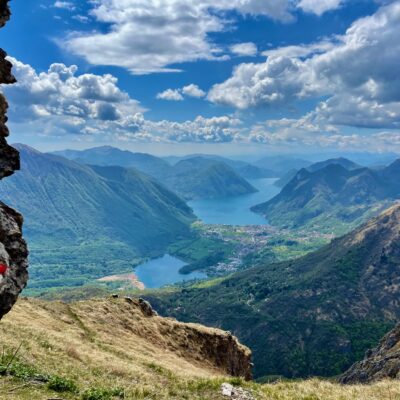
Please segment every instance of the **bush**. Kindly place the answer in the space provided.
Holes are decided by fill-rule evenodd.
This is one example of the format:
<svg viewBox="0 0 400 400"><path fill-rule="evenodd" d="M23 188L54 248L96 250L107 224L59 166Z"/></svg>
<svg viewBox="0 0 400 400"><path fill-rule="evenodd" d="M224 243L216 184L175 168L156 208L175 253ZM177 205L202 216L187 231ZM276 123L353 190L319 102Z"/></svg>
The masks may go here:
<svg viewBox="0 0 400 400"><path fill-rule="evenodd" d="M69 392L74 393L78 392L78 388L75 382L69 379L63 377L57 376L51 376L49 380L48 385L47 383L48 388L57 392Z"/></svg>
<svg viewBox="0 0 400 400"><path fill-rule="evenodd" d="M114 388L110 389L102 388L90 388L85 391L81 396L82 400L110 400L114 397L121 398L121 399L125 398L124 389L120 388Z"/></svg>

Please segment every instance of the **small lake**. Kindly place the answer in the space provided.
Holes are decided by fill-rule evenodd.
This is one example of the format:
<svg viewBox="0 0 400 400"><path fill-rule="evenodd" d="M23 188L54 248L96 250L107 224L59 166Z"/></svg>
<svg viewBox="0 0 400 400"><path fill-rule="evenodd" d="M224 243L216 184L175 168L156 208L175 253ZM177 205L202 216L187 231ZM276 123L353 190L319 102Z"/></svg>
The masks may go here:
<svg viewBox="0 0 400 400"><path fill-rule="evenodd" d="M203 279L207 278L207 275L201 272L196 271L190 274L180 274L179 269L187 264L181 260L167 254L159 258L151 260L136 267L134 272L140 281L144 284L146 288L159 288L163 286L176 283L194 279Z"/></svg>
<svg viewBox="0 0 400 400"><path fill-rule="evenodd" d="M277 179L265 178L266 179L248 180L259 192L241 196L213 199L206 199L191 201L187 204L193 209L196 216L206 224L250 225L260 225L267 224L267 220L261 216L250 211L251 207L269 200L280 192L280 189L274 185Z"/></svg>

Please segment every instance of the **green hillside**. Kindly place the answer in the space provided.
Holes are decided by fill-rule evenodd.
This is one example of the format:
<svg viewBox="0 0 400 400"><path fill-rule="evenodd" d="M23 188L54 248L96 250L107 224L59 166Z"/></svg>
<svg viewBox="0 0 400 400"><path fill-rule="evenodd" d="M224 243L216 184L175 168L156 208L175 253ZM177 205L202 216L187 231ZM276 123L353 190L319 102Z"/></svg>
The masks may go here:
<svg viewBox="0 0 400 400"><path fill-rule="evenodd" d="M243 178L238 175L231 167L221 162L201 157L195 157L180 161L173 167L172 171L165 179L166 185L187 199L212 198L235 196L256 192L257 190Z"/></svg>
<svg viewBox="0 0 400 400"><path fill-rule="evenodd" d="M264 215L274 225L289 228L297 228L304 227L321 231L343 233L365 221L369 217L381 211L398 197L400 189L399 181L400 173L397 169L395 163L384 169L377 171L366 168L350 169L345 168L340 164L335 163L324 166L324 163L320 163L322 168L315 167L315 173L303 168L286 185L279 194L267 202L253 207L254 211Z"/></svg>
<svg viewBox="0 0 400 400"><path fill-rule="evenodd" d="M93 167L85 166L58 156L43 154L26 146L17 146L21 152L22 171L0 184L0 198L22 212L25 218L24 230L31 248L31 276L30 287L56 286L62 283L68 285L80 285L88 278L106 275L120 270L127 271L142 258L162 254L171 243L190 234L190 224L194 219L193 213L183 200L155 181L132 169L127 170L121 167Z"/></svg>
<svg viewBox="0 0 400 400"><path fill-rule="evenodd" d="M255 376L282 375L287 377L322 376L332 376L344 371L356 360L361 359L367 349L376 344L400 316L399 293L400 259L400 206L395 206L355 231L310 254L298 259L274 264L261 261L252 268L207 285L201 285L171 293L148 296L158 311L165 315L173 316L184 321L192 321L229 330L254 351Z"/></svg>

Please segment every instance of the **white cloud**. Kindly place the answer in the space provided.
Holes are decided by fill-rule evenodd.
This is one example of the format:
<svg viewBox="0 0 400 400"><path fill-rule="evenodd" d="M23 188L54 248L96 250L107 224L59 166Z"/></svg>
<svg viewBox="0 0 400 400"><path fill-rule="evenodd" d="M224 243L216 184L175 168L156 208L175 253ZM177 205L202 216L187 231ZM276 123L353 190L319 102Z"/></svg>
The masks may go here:
<svg viewBox="0 0 400 400"><path fill-rule="evenodd" d="M10 59L14 66L13 71L18 81L14 86L3 87L10 102L10 115L13 121L21 123L43 124L48 129L53 129L58 132L85 134L87 129L95 127L106 130L112 125L129 130L137 130L137 123L140 115L144 111L137 100L133 99L118 87L118 79L109 74L102 75L86 74L78 75L78 69L75 65L67 67L63 64L52 64L46 72L37 73L31 66L10 57Z"/></svg>
<svg viewBox="0 0 400 400"><path fill-rule="evenodd" d="M18 81L15 85L4 87L10 106L9 115L14 127L18 126L21 131L29 131L33 135L58 136L71 135L78 140L99 140L161 142L193 142L224 143L236 140L241 130L241 121L234 117L226 116L207 118L199 116L193 120L182 122L166 121L149 121L144 116L144 110L137 100L133 99L125 92L119 88L117 78L111 75L79 74L77 66L67 66L63 64L52 64L47 71L39 73L32 67L10 57L14 66L13 71ZM181 89L189 94L198 96L200 89L195 85L189 85Z"/></svg>
<svg viewBox="0 0 400 400"><path fill-rule="evenodd" d="M164 139L173 142L183 143L187 142L198 143L226 143L238 140L240 135L242 122L237 118L226 116L207 118L199 116L193 120L181 123L163 120L164 121L154 122L149 121L146 126L149 131L156 132L164 137Z"/></svg>
<svg viewBox="0 0 400 400"><path fill-rule="evenodd" d="M65 9L72 11L76 9L76 7L74 3L69 1L57 1L54 3L54 7L56 8Z"/></svg>
<svg viewBox="0 0 400 400"><path fill-rule="evenodd" d="M319 16L323 14L328 11L334 10L338 8L343 4L344 0L301 0L297 6L297 7L301 9L305 12L315 14Z"/></svg>
<svg viewBox="0 0 400 400"><path fill-rule="evenodd" d="M267 50L262 52L262 55L269 57L277 57L300 58L306 58L316 54L321 54L326 52L334 48L337 43L332 39L324 39L322 41L305 45L295 45L280 47L273 49Z"/></svg>
<svg viewBox="0 0 400 400"><path fill-rule="evenodd" d="M258 52L257 46L253 43L251 42L248 42L244 43L240 43L233 45L230 47L230 51L234 54L240 56L256 56Z"/></svg>
<svg viewBox="0 0 400 400"><path fill-rule="evenodd" d="M79 15L74 15L72 18L82 23L86 23L90 22L90 18L86 16L78 14Z"/></svg>
<svg viewBox="0 0 400 400"><path fill-rule="evenodd" d="M199 86L194 84L190 84L178 89L168 89L162 92L157 94L156 98L158 99L172 101L180 101L184 100L184 95L190 97L197 98L201 98L206 96L206 92L199 88Z"/></svg>
<svg viewBox="0 0 400 400"><path fill-rule="evenodd" d="M338 121L329 119L330 112L321 109L316 112L312 112L299 119L287 119L271 120L253 125L243 121L232 115L225 115L208 118L201 116L182 122L165 120L153 121L146 119L139 103L118 87L118 80L111 75L79 74L76 66L67 66L63 64L52 64L47 71L38 73L30 66L11 58L18 83L4 88L10 103L10 119L13 131L28 132L33 136L42 135L55 137L69 134L72 140L87 141L133 142L160 143L213 143L264 144L269 146L298 148L300 146L314 148L372 149L382 151L400 149L400 132L390 131L377 132L371 135L362 135L356 132L344 135L335 125ZM366 105L363 112L374 113L373 118L379 120L381 113L386 113L383 118L388 119L388 113L393 113L393 119L399 110L391 109L369 109ZM342 112L349 110L347 118L351 117L352 106L347 105ZM329 107L338 107L329 103Z"/></svg>
<svg viewBox="0 0 400 400"><path fill-rule="evenodd" d="M181 91L182 91L183 94L187 96L197 98L201 98L206 96L206 92L199 88L199 86L194 84L189 84L191 85L184 86Z"/></svg>
<svg viewBox="0 0 400 400"><path fill-rule="evenodd" d="M108 25L108 30L89 32L74 32L62 44L75 54L84 58L90 63L96 65L109 65L122 67L134 74L180 71L179 64L201 60L224 60L228 58L223 49L210 39L210 34L231 28L235 21L231 14L228 18L227 13L232 11L247 16L264 16L283 22L294 21L294 12L299 0L221 0L217 2L210 0L204 0L197 2L182 0L95 0L90 2L93 6L90 15L100 23ZM255 46L248 43L234 46L232 51L244 55L255 55ZM319 14L334 6L325 0L323 8L314 6L315 12Z"/></svg>
<svg viewBox="0 0 400 400"><path fill-rule="evenodd" d="M181 101L184 99L179 90L169 89L157 94L156 98L158 99L170 101Z"/></svg>
<svg viewBox="0 0 400 400"><path fill-rule="evenodd" d="M353 23L343 36L333 38L329 42L326 38L320 43L304 46L291 46L264 52L268 57L264 63L244 63L235 68L231 77L223 83L215 85L208 94L208 99L213 102L244 109L294 101L313 97L332 96L315 111L329 121L358 126L397 127L400 116L400 79L397 71L400 64L400 0L387 6L381 7L374 15L360 19Z"/></svg>

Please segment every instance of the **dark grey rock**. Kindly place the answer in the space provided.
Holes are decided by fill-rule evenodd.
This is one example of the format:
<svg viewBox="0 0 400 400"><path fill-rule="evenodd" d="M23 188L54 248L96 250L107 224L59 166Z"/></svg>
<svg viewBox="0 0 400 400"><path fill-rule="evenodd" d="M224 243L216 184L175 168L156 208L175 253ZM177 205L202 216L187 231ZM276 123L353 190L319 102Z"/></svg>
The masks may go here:
<svg viewBox="0 0 400 400"><path fill-rule="evenodd" d="M0 274L0 319L10 310L16 301L20 293L26 285L28 278L28 251L26 243L22 236L22 229L23 219L20 214L0 201L0 264L7 265L7 270L2 274ZM10 134L6 124L8 119L7 114L8 105L4 96L0 94L0 179L11 175L20 168L19 152L7 144L6 137ZM15 78L12 74L12 64L6 58L7 54L4 50L0 49L0 84L11 84L15 82ZM8 5L8 0L0 0L0 28L4 26L9 19L11 14Z"/></svg>

